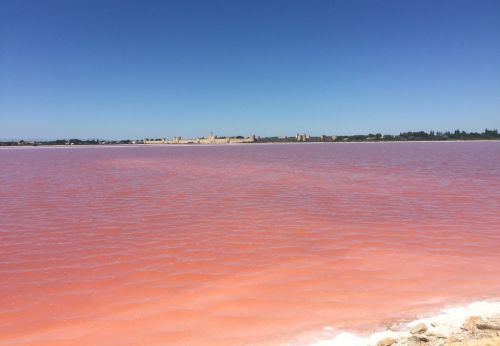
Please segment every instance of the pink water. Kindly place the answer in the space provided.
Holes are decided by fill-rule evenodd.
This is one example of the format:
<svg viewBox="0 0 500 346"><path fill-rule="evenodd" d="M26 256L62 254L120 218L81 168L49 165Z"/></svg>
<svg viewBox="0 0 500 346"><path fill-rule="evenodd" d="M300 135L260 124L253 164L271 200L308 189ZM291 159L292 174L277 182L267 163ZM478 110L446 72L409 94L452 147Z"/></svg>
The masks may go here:
<svg viewBox="0 0 500 346"><path fill-rule="evenodd" d="M0 345L274 345L287 342L303 342L323 336L323 326L365 334L395 321L413 319L419 314L475 300L500 296L500 142L466 143L318 144L276 145L164 146L1 149L0 156Z"/></svg>

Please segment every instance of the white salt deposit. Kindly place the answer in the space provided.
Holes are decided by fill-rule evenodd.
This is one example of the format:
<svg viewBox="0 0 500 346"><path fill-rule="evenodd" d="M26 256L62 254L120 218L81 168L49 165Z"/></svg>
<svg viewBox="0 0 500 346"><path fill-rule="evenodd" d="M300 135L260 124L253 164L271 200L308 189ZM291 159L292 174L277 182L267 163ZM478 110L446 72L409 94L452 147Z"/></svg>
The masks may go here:
<svg viewBox="0 0 500 346"><path fill-rule="evenodd" d="M437 315L418 319L411 322L399 325L396 331L388 330L371 334L367 336L360 336L347 332L343 332L338 334L332 338L319 341L309 344L309 346L372 346L377 344L377 342L385 338L389 338L399 339L404 337L408 337L411 335L409 331L412 327L420 323L425 323L430 333L448 336L452 334L460 332L461 327L466 319L471 316L479 316L485 319L500 315L500 301L478 301L465 306L444 309Z"/></svg>

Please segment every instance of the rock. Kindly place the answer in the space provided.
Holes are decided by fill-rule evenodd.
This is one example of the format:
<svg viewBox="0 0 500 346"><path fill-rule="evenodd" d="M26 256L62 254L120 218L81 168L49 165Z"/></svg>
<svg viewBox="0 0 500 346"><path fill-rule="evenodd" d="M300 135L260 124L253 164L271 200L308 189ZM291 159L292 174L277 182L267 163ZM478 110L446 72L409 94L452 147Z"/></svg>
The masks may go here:
<svg viewBox="0 0 500 346"><path fill-rule="evenodd" d="M396 343L397 341L396 339L392 338L385 338L381 340L377 343L377 346L390 346Z"/></svg>
<svg viewBox="0 0 500 346"><path fill-rule="evenodd" d="M486 323L477 323L476 326L477 329L486 330L500 330L500 326L495 325Z"/></svg>
<svg viewBox="0 0 500 346"><path fill-rule="evenodd" d="M429 342L431 340L427 337L418 335L415 335L408 339L411 343L418 345Z"/></svg>
<svg viewBox="0 0 500 346"><path fill-rule="evenodd" d="M402 327L401 329L401 325L397 325L395 324L391 326L388 329L391 331L401 331Z"/></svg>
<svg viewBox="0 0 500 346"><path fill-rule="evenodd" d="M423 333L427 331L427 327L424 323L420 323L411 328L410 333L413 334L419 334Z"/></svg>
<svg viewBox="0 0 500 346"><path fill-rule="evenodd" d="M448 337L445 335L440 333L428 332L424 335L431 337L434 337L440 339L445 339Z"/></svg>
<svg viewBox="0 0 500 346"><path fill-rule="evenodd" d="M470 316L472 317L467 318L464 323L462 327L462 329L467 331L472 332L476 330L478 324L482 324L484 323L483 319L479 316Z"/></svg>

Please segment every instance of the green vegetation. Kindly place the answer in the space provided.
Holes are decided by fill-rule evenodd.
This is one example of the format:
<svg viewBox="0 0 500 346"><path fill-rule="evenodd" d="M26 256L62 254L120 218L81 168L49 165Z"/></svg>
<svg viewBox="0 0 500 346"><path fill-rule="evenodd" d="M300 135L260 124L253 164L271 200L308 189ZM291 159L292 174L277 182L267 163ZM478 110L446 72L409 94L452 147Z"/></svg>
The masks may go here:
<svg viewBox="0 0 500 346"><path fill-rule="evenodd" d="M458 129L453 132L448 131L444 132L434 131L427 132L423 131L413 132L404 132L397 135L383 135L379 133L375 134L347 136L337 136L335 139L336 142L343 141L434 141L457 140L485 140L500 139L500 136L497 129L493 130L485 129L483 133L459 131Z"/></svg>
<svg viewBox="0 0 500 346"><path fill-rule="evenodd" d="M134 144L141 143L144 141L124 140L103 141L95 139L87 140L83 140L74 138L72 139L62 139L42 141L27 141L23 140L15 141L0 141L0 146L40 146L63 145L90 145L127 144Z"/></svg>
<svg viewBox="0 0 500 346"><path fill-rule="evenodd" d="M497 129L493 130L485 129L485 131L481 133L473 132L468 132L457 130L453 132L448 131L444 132L434 131L427 132L423 131L411 132L403 132L398 135L375 133L377 134L370 133L366 135L334 136L329 136L325 135L319 136L310 136L306 138L306 142L370 142L393 141L436 141L459 140L499 140L500 136ZM257 138L256 142L284 142L304 142L298 139L299 135L294 137L271 137Z"/></svg>

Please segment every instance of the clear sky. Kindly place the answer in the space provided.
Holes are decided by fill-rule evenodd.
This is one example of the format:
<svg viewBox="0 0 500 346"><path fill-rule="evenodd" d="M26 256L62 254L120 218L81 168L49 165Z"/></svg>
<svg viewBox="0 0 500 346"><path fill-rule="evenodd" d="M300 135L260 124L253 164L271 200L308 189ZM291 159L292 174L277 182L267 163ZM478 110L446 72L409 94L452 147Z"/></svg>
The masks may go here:
<svg viewBox="0 0 500 346"><path fill-rule="evenodd" d="M0 0L0 138L133 138L207 135L210 131L222 135L293 135L298 131L316 134L398 133L409 130L481 130L500 126L500 0L414 0L277 1L269 0L181 0L177 1L109 0Z"/></svg>

